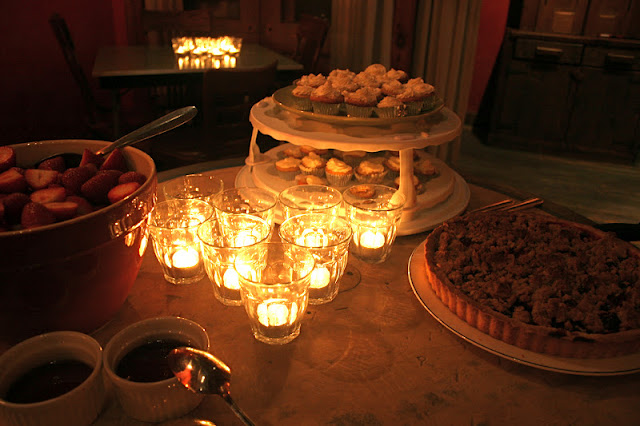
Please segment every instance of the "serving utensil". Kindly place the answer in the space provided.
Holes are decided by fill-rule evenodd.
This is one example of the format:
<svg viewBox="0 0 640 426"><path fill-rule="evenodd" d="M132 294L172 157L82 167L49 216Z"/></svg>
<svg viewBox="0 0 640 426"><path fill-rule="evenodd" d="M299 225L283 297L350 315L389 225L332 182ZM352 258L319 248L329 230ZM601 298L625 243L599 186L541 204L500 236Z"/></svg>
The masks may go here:
<svg viewBox="0 0 640 426"><path fill-rule="evenodd" d="M194 106L188 106L174 111L159 118L149 123L138 129L131 132L94 153L100 155L108 154L115 149L135 144L173 129L191 120L197 113L197 108ZM44 161L52 158L61 156L64 160L67 168L76 167L79 165L82 158L82 153L63 152L50 155L38 161L35 166L36 167Z"/></svg>
<svg viewBox="0 0 640 426"><path fill-rule="evenodd" d="M249 418L236 404L232 399L230 393L230 383L231 375L230 368L223 362L208 352L189 347L180 347L171 351L168 356L169 367L182 385L194 392L199 393L220 395L242 422L248 426L253 426L254 424Z"/></svg>
<svg viewBox="0 0 640 426"><path fill-rule="evenodd" d="M544 203L544 200L540 198L530 198L519 203L515 203L515 201L510 199L506 199L492 204L475 209L468 213L476 213L492 211L517 211L535 207L540 205Z"/></svg>

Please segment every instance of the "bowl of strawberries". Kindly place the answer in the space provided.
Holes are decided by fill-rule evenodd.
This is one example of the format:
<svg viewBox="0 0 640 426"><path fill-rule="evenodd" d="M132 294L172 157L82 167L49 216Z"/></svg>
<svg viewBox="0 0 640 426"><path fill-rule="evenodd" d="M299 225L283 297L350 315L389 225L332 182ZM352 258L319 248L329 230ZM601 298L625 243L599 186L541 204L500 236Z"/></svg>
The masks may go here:
<svg viewBox="0 0 640 426"><path fill-rule="evenodd" d="M35 334L55 330L73 330L89 332L101 326L114 316L126 299L138 273L148 242L148 216L155 205L157 181L155 162L143 151L130 147L116 149L102 156L94 154L109 142L86 140L51 140L0 147L0 344L13 343ZM60 155L41 161L59 152L82 153L80 164L66 164Z"/></svg>

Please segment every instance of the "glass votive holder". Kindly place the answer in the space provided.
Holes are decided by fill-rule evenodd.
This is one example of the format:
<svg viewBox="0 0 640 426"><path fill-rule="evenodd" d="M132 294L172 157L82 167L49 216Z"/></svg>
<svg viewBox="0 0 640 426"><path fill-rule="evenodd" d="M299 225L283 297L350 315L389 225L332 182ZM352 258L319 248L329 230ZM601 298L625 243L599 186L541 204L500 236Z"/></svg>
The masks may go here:
<svg viewBox="0 0 640 426"><path fill-rule="evenodd" d="M189 174L172 179L162 184L162 193L165 199L198 199L206 202L212 205L214 197L224 190L224 182L218 177L208 173L202 174Z"/></svg>
<svg viewBox="0 0 640 426"><path fill-rule="evenodd" d="M311 274L310 280L309 299L309 304L322 304L332 301L337 295L339 288L339 282L345 270L348 259L348 249L352 234L351 224L344 218L322 213L311 213L294 216L284 221L279 228L279 234L282 241L307 248L315 259L315 267Z"/></svg>
<svg viewBox="0 0 640 426"><path fill-rule="evenodd" d="M151 214L149 228L155 255L161 266L165 279L174 284L187 284L199 281L205 276L205 272L200 242L197 236L198 227L213 216L213 207L204 201L195 199L175 199L158 202Z"/></svg>
<svg viewBox="0 0 640 426"><path fill-rule="evenodd" d="M230 217L234 215L243 213L259 217L266 221L269 225L272 231L275 225L275 207L278 199L268 191L264 189L255 187L240 187L225 190L214 197L213 204L221 227L228 228L228 222Z"/></svg>
<svg viewBox="0 0 640 426"><path fill-rule="evenodd" d="M340 191L332 187L321 185L296 185L285 189L279 194L278 199L281 208L282 216L282 222L293 216L308 213L324 213L334 215L341 215L342 195Z"/></svg>
<svg viewBox="0 0 640 426"><path fill-rule="evenodd" d="M400 220L405 200L404 195L396 189L387 186L374 184L359 184L346 189L343 193L346 216L351 224L353 232L350 251L356 258L368 263L380 263L385 261L389 254L397 231L397 224Z"/></svg>
<svg viewBox="0 0 640 426"><path fill-rule="evenodd" d="M235 259L242 250L267 241L270 234L270 227L262 218L245 214L233 215L229 222L235 225L235 229L229 229L221 230L216 219L212 218L201 225L198 230L198 237L202 244L205 270L212 283L215 297L222 303L228 306L240 306L242 302L240 291L239 277L234 267Z"/></svg>
<svg viewBox="0 0 640 426"><path fill-rule="evenodd" d="M248 247L236 256L234 266L239 276L243 305L248 315L251 328L256 339L267 344L285 344L296 338L300 334L301 321L308 304L308 296L311 274L314 269L314 259L309 250L292 244L280 242L268 242Z"/></svg>

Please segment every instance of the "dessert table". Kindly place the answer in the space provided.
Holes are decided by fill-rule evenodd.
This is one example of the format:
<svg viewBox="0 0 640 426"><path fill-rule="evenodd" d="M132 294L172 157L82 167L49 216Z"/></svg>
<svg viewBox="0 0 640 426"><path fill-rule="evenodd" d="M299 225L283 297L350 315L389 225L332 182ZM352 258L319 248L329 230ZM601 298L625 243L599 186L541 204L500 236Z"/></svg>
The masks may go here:
<svg viewBox="0 0 640 426"><path fill-rule="evenodd" d="M244 308L224 306L215 299L210 282L206 279L192 285L176 286L165 282L152 250L148 247L138 278L125 304L114 319L92 334L104 346L113 335L131 323L154 316L182 316L200 323L209 334L212 352L231 367L231 392L235 401L259 425L297 425L476 424L499 425L526 424L636 424L640 415L640 374L560 373L496 355L456 335L431 316L415 294L407 270L421 252L415 249L428 237L426 232L397 238L389 258L383 264L371 265L350 257L337 298L330 303L308 307L299 338L284 346L271 346L257 341L252 335ZM196 424L195 419L207 420L219 425L242 424L219 396L210 395L195 410L183 418L165 424ZM506 198L504 193L485 188L467 177L470 189L469 210ZM145 424L127 418L115 399L111 397L95 425ZM545 202L543 207L551 213L573 220L589 221L559 206ZM226 167L215 171L229 188L233 186L240 167ZM184 173L209 170L206 165L162 173L159 181Z"/></svg>

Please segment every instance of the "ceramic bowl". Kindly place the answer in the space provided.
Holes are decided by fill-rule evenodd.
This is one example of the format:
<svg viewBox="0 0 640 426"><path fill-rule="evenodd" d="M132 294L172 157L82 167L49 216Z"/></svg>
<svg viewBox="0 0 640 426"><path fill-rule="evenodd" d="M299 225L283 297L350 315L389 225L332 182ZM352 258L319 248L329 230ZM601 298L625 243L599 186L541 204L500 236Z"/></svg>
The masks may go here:
<svg viewBox="0 0 640 426"><path fill-rule="evenodd" d="M88 425L94 421L102 409L105 399L105 390L102 372L103 364L102 349L98 342L86 334L70 331L57 331L43 334L30 338L12 347L0 357L0 424L12 426L54 426L58 425L73 426ZM15 400L10 396L15 393L9 393L12 386L33 369L52 362L69 360L81 361L91 369L89 376L75 388L59 396L38 402L24 403L10 402L5 399Z"/></svg>
<svg viewBox="0 0 640 426"><path fill-rule="evenodd" d="M197 407L205 395L195 393L187 389L174 377L163 380L151 382L138 382L125 379L117 374L119 363L128 353L144 344L158 340L177 340L183 342L188 346L207 351L209 350L209 340L206 331L198 324L190 320L179 317L157 317L140 321L125 328L116 334L105 346L104 357L104 369L106 378L111 381L116 396L122 408L127 415L134 419L149 422L158 422L182 416Z"/></svg>
<svg viewBox="0 0 640 426"><path fill-rule="evenodd" d="M123 151L129 169L144 173L148 177L138 190L125 199L85 215L68 220L37 228L4 232L0 232L0 325L0 336L13 344L27 337L54 330L93 331L111 319L125 301L138 273L148 241L148 216L155 204L157 179L154 161L145 152L128 146ZM61 152L82 153L86 147L96 152L109 142L85 140L51 140L14 145L18 166L28 167L48 155Z"/></svg>

